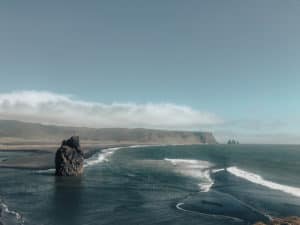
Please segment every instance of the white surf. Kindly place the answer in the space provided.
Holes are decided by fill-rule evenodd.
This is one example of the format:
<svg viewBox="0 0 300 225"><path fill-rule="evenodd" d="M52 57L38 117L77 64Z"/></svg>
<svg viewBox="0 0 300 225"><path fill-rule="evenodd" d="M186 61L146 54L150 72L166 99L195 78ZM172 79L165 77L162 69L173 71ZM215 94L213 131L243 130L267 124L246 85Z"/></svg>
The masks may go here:
<svg viewBox="0 0 300 225"><path fill-rule="evenodd" d="M120 147L116 147L114 148L109 148L101 150L101 152L95 154L91 157L85 160L84 165L84 167L92 166L93 165L107 161L108 161L109 157L114 154L114 152L122 148Z"/></svg>
<svg viewBox="0 0 300 225"><path fill-rule="evenodd" d="M128 148L138 148L145 147L149 147L152 145L131 145L133 146L121 147L117 147L109 148L101 150L101 152L95 154L91 157L85 160L84 165L84 167L92 166L100 163L109 161L109 158L117 151L121 149Z"/></svg>
<svg viewBox="0 0 300 225"><path fill-rule="evenodd" d="M16 218L15 219L18 223L18 224L22 225L24 224L24 220L20 213L17 212L13 210L10 210L6 204L4 204L0 199L0 209L1 209L0 211L2 211L7 214L12 216Z"/></svg>
<svg viewBox="0 0 300 225"><path fill-rule="evenodd" d="M265 179L259 175L240 169L237 167L230 167L226 169L228 172L236 176L257 184L267 187L271 189L281 191L288 194L298 197L300 197L300 188L276 183Z"/></svg>
<svg viewBox="0 0 300 225"><path fill-rule="evenodd" d="M184 175L199 179L200 183L198 183L201 192L208 192L211 188L213 186L214 182L210 175L211 171L211 169L214 165L211 163L207 161L198 160L186 159L175 159L165 158L165 161L167 161L171 163L174 167L176 171Z"/></svg>

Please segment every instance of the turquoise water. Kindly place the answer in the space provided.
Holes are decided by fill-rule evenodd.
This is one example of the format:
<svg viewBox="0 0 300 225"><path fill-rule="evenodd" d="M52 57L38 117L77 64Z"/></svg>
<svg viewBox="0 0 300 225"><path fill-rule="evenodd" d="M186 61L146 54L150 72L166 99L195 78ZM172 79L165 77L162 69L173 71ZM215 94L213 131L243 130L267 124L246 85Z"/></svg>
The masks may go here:
<svg viewBox="0 0 300 225"><path fill-rule="evenodd" d="M84 175L80 177L53 177L53 170L43 171L8 169L0 168L0 196L2 208L2 224L59 225L79 225L126 224L130 225L167 224L250 224L259 220L266 221L275 216L281 216L300 215L300 146L260 145L202 145L200 146L181 146L147 147L101 150L91 158L87 160ZM0 159L11 157L8 153L1 152Z"/></svg>

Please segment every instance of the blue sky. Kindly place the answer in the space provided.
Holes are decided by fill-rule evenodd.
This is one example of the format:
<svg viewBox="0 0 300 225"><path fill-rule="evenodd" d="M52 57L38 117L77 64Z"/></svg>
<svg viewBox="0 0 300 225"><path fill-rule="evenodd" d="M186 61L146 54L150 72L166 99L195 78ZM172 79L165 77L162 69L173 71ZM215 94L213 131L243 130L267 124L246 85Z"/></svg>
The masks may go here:
<svg viewBox="0 0 300 225"><path fill-rule="evenodd" d="M212 130L221 141L231 137L237 138L246 143L300 143L299 113L300 85L299 65L300 53L300 2L295 0L260 0L242 1L238 0L182 1L21 1L9 0L0 2L0 75L1 79L0 88L3 101L12 98L9 93L34 90L34 96L47 92L55 96L73 95L70 100L108 105L115 103L143 106L156 105L157 109L164 103L180 106L186 106L194 112L204 117L210 114L216 119L216 123L195 123L195 125L179 126L178 129ZM160 127L135 121L133 126L143 126L157 128L170 128L170 124ZM8 111L2 103L0 117L8 118ZM9 118L25 119L12 113ZM33 95L27 94L27 101ZM174 116L173 121L180 120ZM131 127L129 123L123 125Z"/></svg>

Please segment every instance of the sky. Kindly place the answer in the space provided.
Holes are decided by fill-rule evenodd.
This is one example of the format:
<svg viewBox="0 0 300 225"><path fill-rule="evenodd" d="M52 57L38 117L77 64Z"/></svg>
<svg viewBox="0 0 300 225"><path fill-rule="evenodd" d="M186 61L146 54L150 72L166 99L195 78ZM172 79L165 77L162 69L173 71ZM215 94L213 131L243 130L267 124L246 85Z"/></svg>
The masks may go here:
<svg viewBox="0 0 300 225"><path fill-rule="evenodd" d="M185 1L169 0L87 1L30 1L2 0L0 6L0 119L13 119L50 124L98 127L142 127L159 129L212 131L220 142L235 138L244 143L300 144L300 58L300 0L253 0L249 1L233 0L189 0Z"/></svg>

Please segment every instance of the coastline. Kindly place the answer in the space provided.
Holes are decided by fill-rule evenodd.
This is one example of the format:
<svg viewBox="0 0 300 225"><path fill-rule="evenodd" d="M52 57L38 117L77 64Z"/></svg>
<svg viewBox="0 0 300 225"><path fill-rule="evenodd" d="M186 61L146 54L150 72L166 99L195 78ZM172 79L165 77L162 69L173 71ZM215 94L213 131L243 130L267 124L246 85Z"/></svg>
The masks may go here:
<svg viewBox="0 0 300 225"><path fill-rule="evenodd" d="M54 148L49 148L42 146L36 149L29 148L28 146L23 145L18 148L10 149L0 149L0 153L16 153L16 157L0 159L0 168L15 169L20 169L39 170L55 168L54 160L56 151L58 147ZM83 146L84 150L84 157L85 159L89 158L96 153L101 150L109 148L120 147L128 147L131 145L104 145L98 146Z"/></svg>
<svg viewBox="0 0 300 225"><path fill-rule="evenodd" d="M16 153L15 157L9 158L0 159L0 168L15 169L42 170L55 168L54 160L56 151L59 145L49 148L49 145L40 145L36 148L32 148L27 145L18 145L18 148L2 149L0 147L0 157L2 153ZM126 143L121 144L106 144L98 145L88 144L90 145L83 144L82 147L84 150L84 158L87 159L91 157L98 152L102 150L113 148L139 147L146 146L172 146L171 144L169 145L153 143Z"/></svg>
<svg viewBox="0 0 300 225"><path fill-rule="evenodd" d="M4 144L0 144L0 154L8 152L12 153L16 153L16 157L9 159L0 159L0 168L15 169L41 170L55 168L54 161L56 150L59 148L59 144L48 146L50 145L40 145L42 144L31 146L33 145L20 145L22 144L14 145L10 145L10 148L3 148ZM101 150L112 148L140 147L147 146L181 146L200 145L204 144L175 144L144 143L129 142L124 143L108 143L104 144L88 143L84 143L81 145L84 150L84 158L87 159L93 156L93 155ZM20 155L23 153L25 155Z"/></svg>

